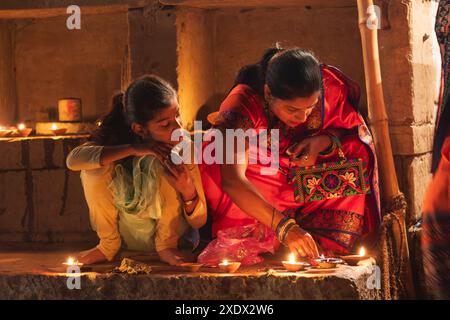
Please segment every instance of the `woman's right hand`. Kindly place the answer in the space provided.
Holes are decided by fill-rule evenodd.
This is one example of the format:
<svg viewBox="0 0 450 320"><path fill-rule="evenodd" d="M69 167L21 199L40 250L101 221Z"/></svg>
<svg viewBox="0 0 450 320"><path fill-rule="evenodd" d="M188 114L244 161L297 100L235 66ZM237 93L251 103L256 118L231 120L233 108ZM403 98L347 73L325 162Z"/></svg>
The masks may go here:
<svg viewBox="0 0 450 320"><path fill-rule="evenodd" d="M77 261L84 264L85 265L90 265L96 263L107 261L107 259L103 253L96 247L93 248L79 253L76 257Z"/></svg>
<svg viewBox="0 0 450 320"><path fill-rule="evenodd" d="M312 236L306 231L297 225L296 225L290 229L286 237L285 242L288 246L291 252L298 253L299 256L304 257L315 258L319 257L319 252L318 247L315 242Z"/></svg>

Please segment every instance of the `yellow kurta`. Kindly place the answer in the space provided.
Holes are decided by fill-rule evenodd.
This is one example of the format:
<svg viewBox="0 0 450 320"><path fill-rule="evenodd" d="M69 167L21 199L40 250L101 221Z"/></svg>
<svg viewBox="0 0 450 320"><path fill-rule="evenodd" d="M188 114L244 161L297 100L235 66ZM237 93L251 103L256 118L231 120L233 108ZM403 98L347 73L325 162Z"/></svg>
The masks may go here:
<svg viewBox="0 0 450 320"><path fill-rule="evenodd" d="M68 168L75 171L81 171L81 178L85 196L89 209L91 225L96 232L100 240L98 247L108 260L112 260L122 244L121 237L126 243L128 249L143 250L143 245L133 237L133 230L128 227L127 219L133 219L133 225L140 224L138 217L118 212L114 204L114 200L109 187L113 177L114 165L101 166L100 158L103 147L86 143L74 149L68 156L66 162ZM197 165L186 165L190 171L199 196L199 200L193 212L189 216L185 213L183 203L178 193L170 184L164 175L160 176L159 190L163 205L161 218L156 222L156 232L154 238L154 250L159 251L170 248L176 248L179 240L189 227L199 228L206 223L207 208L199 170ZM140 219L144 228L147 221Z"/></svg>

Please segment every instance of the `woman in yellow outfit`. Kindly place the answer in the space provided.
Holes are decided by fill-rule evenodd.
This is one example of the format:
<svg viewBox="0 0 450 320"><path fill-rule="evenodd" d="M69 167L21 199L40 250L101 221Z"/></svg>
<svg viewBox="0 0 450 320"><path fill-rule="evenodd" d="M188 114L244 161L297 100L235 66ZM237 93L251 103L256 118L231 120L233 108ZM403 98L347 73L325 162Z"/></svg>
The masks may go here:
<svg viewBox="0 0 450 320"><path fill-rule="evenodd" d="M179 106L176 92L170 84L157 76L144 76L133 82L123 95L116 95L113 100L113 109L103 120L100 126L92 135L90 141L76 148L68 155L67 165L70 170L81 171L81 178L85 196L89 208L91 224L100 239L99 245L92 249L79 253L78 260L83 263L89 264L113 259L122 247L132 250L158 252L161 260L172 265L180 264L184 258L178 247L179 240L190 228L199 228L206 223L206 204L199 171L196 165L182 164L176 165L172 163L170 155L171 149L179 141L170 141L173 131L180 128L179 113Z"/></svg>

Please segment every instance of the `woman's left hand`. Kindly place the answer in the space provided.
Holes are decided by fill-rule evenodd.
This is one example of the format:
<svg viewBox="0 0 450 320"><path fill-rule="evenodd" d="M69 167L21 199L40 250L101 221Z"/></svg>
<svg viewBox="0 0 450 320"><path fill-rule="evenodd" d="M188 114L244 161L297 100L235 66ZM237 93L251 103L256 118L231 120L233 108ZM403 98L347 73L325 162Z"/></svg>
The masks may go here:
<svg viewBox="0 0 450 320"><path fill-rule="evenodd" d="M291 162L296 166L300 166L302 167L315 165L320 152L324 151L329 147L332 142L330 137L326 135L316 135L318 136L309 137L304 139L300 142L290 147L286 152L291 158Z"/></svg>
<svg viewBox="0 0 450 320"><path fill-rule="evenodd" d="M158 252L161 261L168 263L169 265L178 266L182 263L185 262L192 262L194 261L193 257L189 255L182 252L175 248L169 248Z"/></svg>
<svg viewBox="0 0 450 320"><path fill-rule="evenodd" d="M193 199L197 196L197 192L190 172L188 168L185 164L175 165L169 160L165 160L163 164L165 168L166 176L170 184L179 192L180 192L184 200L189 200Z"/></svg>

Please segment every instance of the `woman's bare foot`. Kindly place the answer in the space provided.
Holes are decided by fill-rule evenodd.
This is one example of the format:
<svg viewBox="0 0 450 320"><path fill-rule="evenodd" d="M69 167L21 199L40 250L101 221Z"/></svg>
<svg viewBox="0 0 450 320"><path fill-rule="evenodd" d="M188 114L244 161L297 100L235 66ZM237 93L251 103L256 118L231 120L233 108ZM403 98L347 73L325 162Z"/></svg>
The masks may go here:
<svg viewBox="0 0 450 320"><path fill-rule="evenodd" d="M77 260L85 265L89 265L92 264L106 261L107 259L103 253L96 247L89 250L84 251L80 252L77 256Z"/></svg>

